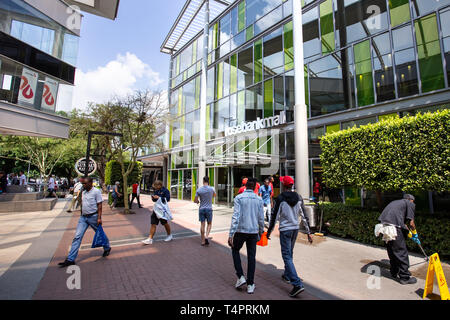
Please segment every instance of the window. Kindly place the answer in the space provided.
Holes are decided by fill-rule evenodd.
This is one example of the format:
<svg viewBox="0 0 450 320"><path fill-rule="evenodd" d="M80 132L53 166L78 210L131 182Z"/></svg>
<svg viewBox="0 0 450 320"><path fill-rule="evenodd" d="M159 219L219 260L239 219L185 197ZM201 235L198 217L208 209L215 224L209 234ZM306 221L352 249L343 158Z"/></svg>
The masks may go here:
<svg viewBox="0 0 450 320"><path fill-rule="evenodd" d="M370 105L375 103L373 85L371 53L370 40L366 40L355 45L354 47L355 63L358 105L363 106Z"/></svg>
<svg viewBox="0 0 450 320"><path fill-rule="evenodd" d="M255 35L259 34L270 27L274 25L274 24L282 19L282 6L279 6L279 7L268 14L259 20L255 23L254 31Z"/></svg>
<svg viewBox="0 0 450 320"><path fill-rule="evenodd" d="M436 14L431 14L415 21L415 30L419 64L422 88L422 92L429 92L435 90L441 89L445 87L445 82L442 63L441 48L438 32Z"/></svg>
<svg viewBox="0 0 450 320"><path fill-rule="evenodd" d="M276 7L282 4L282 0L246 0L246 25L254 24L253 23L262 17L270 11Z"/></svg>
<svg viewBox="0 0 450 320"><path fill-rule="evenodd" d="M413 16L415 17L422 16L425 14L430 13L441 7L443 7L450 4L450 0L412 0L413 3L412 8Z"/></svg>
<svg viewBox="0 0 450 320"><path fill-rule="evenodd" d="M450 81L450 9L441 13L440 16L441 28L444 46L444 51L446 63L446 67L447 77Z"/></svg>
<svg viewBox="0 0 450 320"><path fill-rule="evenodd" d="M374 61L375 83L375 89L377 98L377 102L381 102L395 99L395 90L392 59L390 40L389 33L384 33L372 39L372 53Z"/></svg>
<svg viewBox="0 0 450 320"><path fill-rule="evenodd" d="M238 53L238 72L237 76L238 80L238 90L243 89L253 84L253 46L251 45Z"/></svg>
<svg viewBox="0 0 450 320"><path fill-rule="evenodd" d="M52 55L53 48L55 35L55 31L50 29L19 21L15 20L12 20L11 27L11 36L12 36L34 47L47 53L48 54Z"/></svg>
<svg viewBox="0 0 450 320"><path fill-rule="evenodd" d="M220 21L220 43L223 44L229 40L231 35L231 14L229 13L223 17Z"/></svg>
<svg viewBox="0 0 450 320"><path fill-rule="evenodd" d="M295 72L291 71L285 74L285 96L286 110L286 114L287 122L291 122L294 121L294 116L295 96L295 92L294 88L295 84L294 77L294 73Z"/></svg>
<svg viewBox="0 0 450 320"><path fill-rule="evenodd" d="M409 0L390 0L389 3L390 14L391 20L391 26L394 27L399 25L410 20L411 19L409 3ZM428 1L430 0L425 0Z"/></svg>
<svg viewBox="0 0 450 320"><path fill-rule="evenodd" d="M409 24L393 31L393 41L395 53L394 56L396 67L396 71L398 94L399 97L405 97L419 93L415 51L413 47L413 40L412 36L411 25Z"/></svg>
<svg viewBox="0 0 450 320"><path fill-rule="evenodd" d="M318 6L314 8L303 14L303 33L304 45L303 43L304 50L304 54L305 62L309 61L312 57L317 56L321 54L321 45L319 33ZM291 24L291 31L292 29L292 22ZM286 36L285 39L286 42Z"/></svg>
<svg viewBox="0 0 450 320"><path fill-rule="evenodd" d="M250 121L255 121L258 117L263 119L263 102L262 87L261 83L260 83L246 90L245 117L245 121L249 122Z"/></svg>
<svg viewBox="0 0 450 320"><path fill-rule="evenodd" d="M351 89L353 82L353 76L346 63L341 60L342 54L339 52L333 55L330 55L309 64L310 90L311 114L312 117L326 114L347 109L354 106L354 96ZM349 56L348 52L344 52L344 56Z"/></svg>
<svg viewBox="0 0 450 320"><path fill-rule="evenodd" d="M264 79L268 78L283 72L284 70L283 51L282 30L283 29L279 28L267 36L264 37L263 54L264 75Z"/></svg>

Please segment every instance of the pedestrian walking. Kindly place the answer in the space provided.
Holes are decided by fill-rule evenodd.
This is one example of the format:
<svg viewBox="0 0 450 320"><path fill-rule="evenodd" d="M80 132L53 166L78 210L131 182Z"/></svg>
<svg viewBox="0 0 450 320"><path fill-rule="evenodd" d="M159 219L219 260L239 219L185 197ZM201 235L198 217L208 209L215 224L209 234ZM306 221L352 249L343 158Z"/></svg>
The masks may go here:
<svg viewBox="0 0 450 320"><path fill-rule="evenodd" d="M112 194L113 201L111 205L110 206L111 209L115 209L118 201L120 197L121 198L123 196L121 192L120 194L119 188L120 186L120 182L117 181L113 187Z"/></svg>
<svg viewBox="0 0 450 320"><path fill-rule="evenodd" d="M248 179L249 178L243 178L242 183L242 185L238 192L238 194L242 194L247 188L246 186ZM260 185L256 180L256 184L254 189L254 193L257 194L258 194L260 186Z"/></svg>
<svg viewBox="0 0 450 320"><path fill-rule="evenodd" d="M284 273L281 278L286 282L294 286L289 294L293 298L305 290L303 283L297 273L293 260L293 250L298 235L300 222L299 217L304 221L305 228L307 231L307 235L309 243L313 242L310 230L308 219L305 214L305 210L303 198L298 194L292 190L294 183L294 179L288 176L279 178L286 190L277 197L273 214L271 218L269 228L267 232L267 236L269 240L277 219L279 223L281 252L285 267Z"/></svg>
<svg viewBox="0 0 450 320"><path fill-rule="evenodd" d="M256 246L264 231L264 216L263 201L258 195L253 192L257 182L255 178L250 178L247 182L245 191L234 199L234 210L229 235L228 243L232 250L232 254L234 265L238 279L234 287L238 289L247 283L247 294L253 294L255 290L255 286L254 279L256 263ZM244 243L246 244L248 264L247 275L247 280L244 276L240 256L240 251Z"/></svg>
<svg viewBox="0 0 450 320"><path fill-rule="evenodd" d="M210 244L208 239L212 226L213 213L212 202L213 197L216 197L215 189L209 186L209 177L203 177L203 186L198 189L195 196L194 203L200 203L199 212L199 220L201 223L200 234L201 232L201 245L206 246ZM205 220L207 223L206 236L205 233Z"/></svg>
<svg viewBox="0 0 450 320"><path fill-rule="evenodd" d="M270 185L270 181L268 178L264 180L264 184L259 189L259 196L263 198L262 199L264 204L264 212L265 218L267 222L270 222L271 211L272 205L272 197L271 197L273 190Z"/></svg>
<svg viewBox="0 0 450 320"><path fill-rule="evenodd" d="M79 206L80 202L82 185L81 181L79 181L74 185L73 190L73 197L71 203L67 212L72 212L72 209L76 209ZM76 202L76 207L75 205Z"/></svg>
<svg viewBox="0 0 450 320"><path fill-rule="evenodd" d="M48 194L48 198L49 197L53 195L56 199L57 198L56 191L56 184L55 179L54 179L52 174L50 174L49 177L47 190Z"/></svg>
<svg viewBox="0 0 450 320"><path fill-rule="evenodd" d="M129 205L130 209L132 208L132 204L133 204L135 198L137 199L138 207L141 208L142 208L141 204L140 203L140 187L138 183L134 183L132 186L132 197Z"/></svg>
<svg viewBox="0 0 450 320"><path fill-rule="evenodd" d="M171 233L171 229L169 224L167 220L158 218L153 210L151 217L151 226L149 234L149 238L142 241L145 245L153 244L153 240L157 225L161 223L164 227L168 236L163 240L167 242L173 240L173 237ZM157 202L160 198L162 202L167 204L170 200L170 191L164 187L162 181L157 180L152 185L155 190L152 196L152 202Z"/></svg>
<svg viewBox="0 0 450 320"><path fill-rule="evenodd" d="M381 214L378 219L385 228L390 226L396 229L389 228L395 233L391 235L393 240L386 242L387 251L390 261L390 270L391 276L402 284L413 284L417 282L417 278L411 277L409 270L409 258L406 243L406 239L410 231L407 223L410 227L413 235L412 239L417 243L420 244L418 237L414 220L415 212L415 197L409 194L405 194L403 199L395 200L388 204Z"/></svg>
<svg viewBox="0 0 450 320"><path fill-rule="evenodd" d="M59 267L63 268L74 264L84 235L89 226L96 232L99 225L102 225L102 203L103 201L101 191L98 189L93 187L93 179L90 177L82 178L82 200L81 213L76 230L75 236L73 240L69 254L64 262L59 263ZM108 238L106 236L106 244L102 247L104 248L103 257L105 257L109 255L111 251Z"/></svg>

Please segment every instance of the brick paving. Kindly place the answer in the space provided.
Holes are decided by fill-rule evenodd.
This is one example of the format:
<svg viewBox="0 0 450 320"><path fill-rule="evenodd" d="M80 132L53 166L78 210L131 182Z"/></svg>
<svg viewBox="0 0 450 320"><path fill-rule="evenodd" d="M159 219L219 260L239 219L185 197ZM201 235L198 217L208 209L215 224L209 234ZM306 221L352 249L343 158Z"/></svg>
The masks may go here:
<svg viewBox="0 0 450 320"><path fill-rule="evenodd" d="M70 223L33 297L34 300L89 300L102 299L139 300L143 299L155 300L294 300L287 295L292 286L282 283L280 270L270 265L257 263L255 280L256 288L254 295L248 295L245 290L241 291L234 289L236 278L230 250L226 243L227 239L227 232L214 233L210 247L200 247L198 236L176 239L171 242L156 241L150 246L145 246L139 243L119 245L119 240L132 239L136 242L147 237L150 223L151 198L140 197L145 208L139 210L135 204L135 215L123 215L113 211L104 203L103 223L105 231L113 245L111 255L105 259L101 257L103 249L85 249L92 241L94 233L90 228L86 233L76 262L81 271L81 290L68 290L66 282L70 275L63 269L58 268L57 264L65 259L72 241L79 216L79 212L74 213ZM173 235L193 233L189 228L198 227L191 221L176 215L183 211L184 202L174 202L170 204L174 217L171 227ZM317 299L306 291L296 298L296 300ZM165 236L165 229L159 224L155 238ZM243 267L246 271L246 257L242 256ZM241 252L246 253L245 248Z"/></svg>

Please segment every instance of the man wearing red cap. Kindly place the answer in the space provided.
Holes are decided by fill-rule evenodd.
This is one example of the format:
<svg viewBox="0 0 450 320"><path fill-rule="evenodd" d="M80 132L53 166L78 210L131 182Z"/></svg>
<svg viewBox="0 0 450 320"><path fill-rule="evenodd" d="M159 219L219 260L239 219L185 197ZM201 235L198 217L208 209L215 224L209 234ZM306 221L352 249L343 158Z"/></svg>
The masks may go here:
<svg viewBox="0 0 450 320"><path fill-rule="evenodd" d="M305 290L303 283L297 274L293 260L293 250L298 235L300 222L299 217L304 221L309 243L313 242L310 232L309 223L308 219L305 214L305 210L303 198L298 194L292 190L294 183L294 179L288 176L280 178L280 183L287 189L277 197L275 206L267 233L269 240L277 219L277 217L279 221L280 241L282 257L285 265L285 270L282 279L286 282L292 284L293 288L289 294L292 298Z"/></svg>

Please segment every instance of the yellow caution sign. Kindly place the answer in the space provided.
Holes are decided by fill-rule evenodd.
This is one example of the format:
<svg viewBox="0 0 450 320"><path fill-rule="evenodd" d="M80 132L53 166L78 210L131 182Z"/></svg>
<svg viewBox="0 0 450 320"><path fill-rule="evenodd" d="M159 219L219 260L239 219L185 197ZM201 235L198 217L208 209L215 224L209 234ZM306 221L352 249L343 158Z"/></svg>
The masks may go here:
<svg viewBox="0 0 450 320"><path fill-rule="evenodd" d="M426 282L424 291L423 298L424 299L433 292L434 278L435 273L436 276L441 296L441 300L450 300L450 294L442 267L439 257L437 252L430 257L428 269L426 278Z"/></svg>

